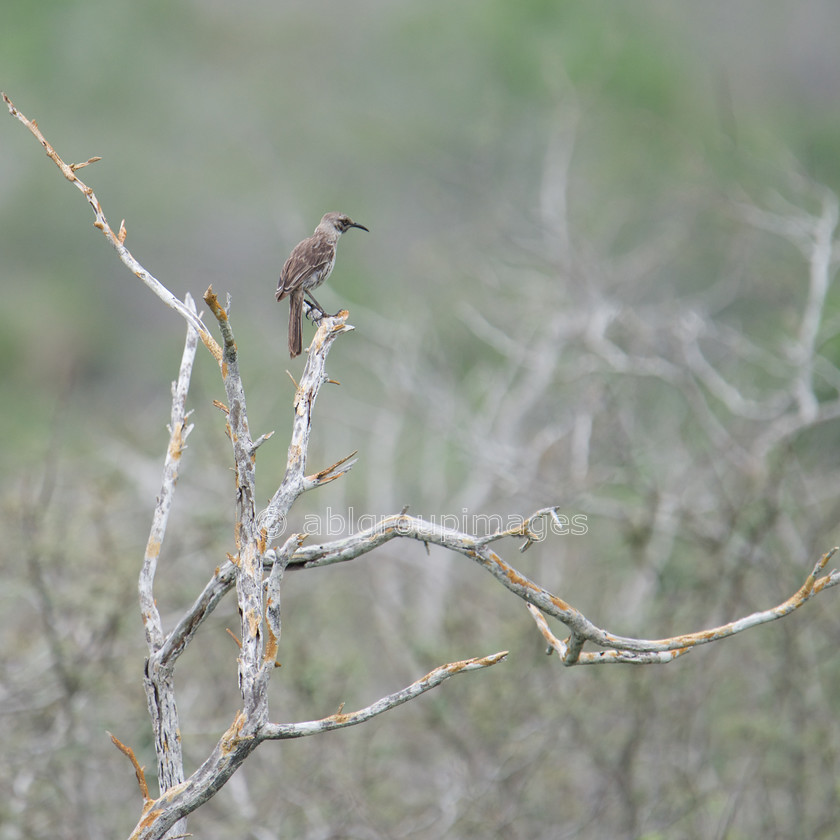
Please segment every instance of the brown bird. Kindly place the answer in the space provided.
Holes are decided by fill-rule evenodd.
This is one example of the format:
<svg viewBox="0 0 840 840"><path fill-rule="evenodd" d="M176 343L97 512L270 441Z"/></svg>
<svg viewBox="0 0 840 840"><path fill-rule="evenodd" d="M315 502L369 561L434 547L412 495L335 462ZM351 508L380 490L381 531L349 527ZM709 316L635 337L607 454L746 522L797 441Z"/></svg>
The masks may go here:
<svg viewBox="0 0 840 840"><path fill-rule="evenodd" d="M291 358L298 356L302 350L301 327L304 294L312 303L325 317L325 312L311 294L311 290L321 285L330 276L335 263L337 242L340 236L352 227L368 231L366 227L353 221L346 214L330 212L324 215L313 234L296 245L285 263L281 272L276 295L277 302L288 296L290 301L288 344Z"/></svg>

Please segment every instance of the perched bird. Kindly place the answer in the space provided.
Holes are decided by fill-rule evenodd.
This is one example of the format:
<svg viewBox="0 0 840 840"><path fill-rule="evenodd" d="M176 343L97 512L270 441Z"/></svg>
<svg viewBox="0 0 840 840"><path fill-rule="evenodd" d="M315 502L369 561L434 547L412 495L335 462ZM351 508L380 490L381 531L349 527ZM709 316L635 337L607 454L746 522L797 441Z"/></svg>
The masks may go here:
<svg viewBox="0 0 840 840"><path fill-rule="evenodd" d="M325 312L310 292L319 286L330 276L335 263L337 242L340 236L352 227L368 231L366 227L353 221L346 214L330 212L324 215L313 234L296 245L285 263L281 272L276 295L277 302L288 296L290 304L288 343L291 358L298 356L302 350L301 328L304 294L312 303L324 316Z"/></svg>

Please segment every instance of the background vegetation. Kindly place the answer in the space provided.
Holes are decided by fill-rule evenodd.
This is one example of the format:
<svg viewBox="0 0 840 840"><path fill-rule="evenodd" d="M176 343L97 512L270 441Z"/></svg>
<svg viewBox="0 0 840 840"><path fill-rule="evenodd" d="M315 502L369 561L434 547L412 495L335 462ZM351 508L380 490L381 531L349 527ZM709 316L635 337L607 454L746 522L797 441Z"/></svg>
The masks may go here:
<svg viewBox="0 0 840 840"><path fill-rule="evenodd" d="M589 517L587 535L552 538L521 557L524 570L613 631L652 637L697 629L775 604L797 588L819 554L838 541L837 423L811 425L754 460L740 459L768 427L772 411L745 418L707 392L700 417L690 381L624 370L592 326L610 314L609 342L628 357L686 366L681 329L697 314L712 364L758 406L784 390L808 287L809 267L789 241L756 229L743 206L821 212L821 186L840 191L839 8L829 0L727 3L407 2L9 2L0 29L0 85L68 160L104 157L86 173L113 225L126 218L129 248L176 294L229 290L254 432L278 431L260 451L260 480L266 500L280 477L291 407L285 309L272 303L277 274L289 250L328 209L344 210L372 230L347 237L323 305L348 307L357 330L333 350L330 373L343 384L319 400L311 458L317 468L360 449L352 475L307 498L299 513L393 513L408 504L415 515L521 513L549 504ZM510 648L509 663L460 681L357 729L261 750L190 826L197 836L275 838L832 837L838 833L840 621L832 592L785 621L658 668L559 669L522 607L476 569L412 545L343 567L289 576L275 720L309 719L369 702L447 661ZM144 648L136 601L136 576L160 479L169 397L183 342L183 325L129 276L91 225L91 214L18 123L0 119L0 246L4 318L0 335L1 535L0 753L0 840L121 836L134 825L140 804L130 767L104 735L109 729L154 765L141 681ZM230 457L221 417L209 404L223 394L214 365L204 357L193 375L195 421L159 579L159 604L174 617L231 547ZM238 704L232 599L181 662L178 688L188 772L228 725ZM830 289L822 311L816 396L825 405L837 398L837 293ZM524 366L522 351L536 346L545 364Z"/></svg>

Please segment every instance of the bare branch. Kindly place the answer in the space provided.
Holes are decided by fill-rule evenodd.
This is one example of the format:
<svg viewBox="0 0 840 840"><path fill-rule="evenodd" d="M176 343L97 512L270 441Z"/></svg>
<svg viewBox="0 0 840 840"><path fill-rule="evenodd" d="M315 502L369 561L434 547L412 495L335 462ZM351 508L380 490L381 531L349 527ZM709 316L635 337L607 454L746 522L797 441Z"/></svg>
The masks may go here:
<svg viewBox="0 0 840 840"><path fill-rule="evenodd" d="M236 566L236 584L242 631L239 659L239 683L249 728L257 727L267 719L267 698L266 691L269 674L264 664L262 589L262 557L266 549L266 532L257 526L255 501L256 483L254 447L249 428L245 393L239 370L238 352L228 314L230 307L222 308L210 286L203 297L219 324L224 343L221 370L228 403L228 425L233 451L236 487L236 519L235 538L238 555Z"/></svg>
<svg viewBox="0 0 840 840"><path fill-rule="evenodd" d="M176 297L158 280L137 261L124 245L125 235L125 227L123 221L119 234L115 234L109 225L99 202L92 189L76 176L74 171L100 158L91 158L84 164L67 165L45 138L35 121L30 120L17 109L5 93L0 93L12 116L19 120L37 139L53 162L58 166L65 178L80 190L87 200L95 215L94 226L102 232L114 247L123 263L159 298L168 306L178 312L197 332L202 341L217 361L221 361L221 350L193 309L192 311Z"/></svg>
<svg viewBox="0 0 840 840"><path fill-rule="evenodd" d="M508 651L503 651L481 658L476 658L448 664L436 668L424 677L399 691L382 698L375 703L355 712L345 714L340 712L320 720L291 724L268 724L261 730L259 737L263 740L298 738L359 724L400 705L436 687L449 678L458 674L489 667L503 661L508 656Z"/></svg>
<svg viewBox="0 0 840 840"><path fill-rule="evenodd" d="M407 538L448 548L477 562L514 594L565 624L577 636L601 647L626 653L671 652L719 640L787 615L819 592L840 583L840 572L834 571L820 578L816 577L838 549L833 549L822 557L803 586L787 600L778 606L712 629L656 640L619 636L597 627L585 615L508 564L487 547L488 537L480 538L402 514L385 517L372 527L332 543L302 548L292 559L290 565L309 568L351 560L395 538ZM611 655L591 654L603 661L617 662L644 661L636 657ZM571 655L563 648L564 664L584 664L587 654ZM527 520L531 524L536 516L544 516L550 508L539 511ZM522 529L516 527L503 535L520 536ZM652 658L645 661L670 661L672 657L660 659Z"/></svg>
<svg viewBox="0 0 840 840"><path fill-rule="evenodd" d="M113 744L124 754L128 757L134 767L136 776L144 804L144 813L148 810L151 805L151 801L145 776L144 768L140 765L133 750L123 743L110 732L107 732Z"/></svg>
<svg viewBox="0 0 840 840"><path fill-rule="evenodd" d="M251 454L253 455L260 446L268 440L274 435L274 430L260 435L260 437L253 441L251 448Z"/></svg>
<svg viewBox="0 0 840 840"><path fill-rule="evenodd" d="M345 714L341 711L324 719L293 724L264 724L255 729L249 727L250 722L245 712L239 711L209 757L184 784L170 790L151 803L146 810L147 816L140 821L131 835L131 840L147 840L161 836L179 820L194 810L223 786L230 777L262 741L297 738L358 724L409 701L434 688L451 677L497 664L508 656L507 650L484 657L455 662L436 668L420 680L356 712Z"/></svg>
<svg viewBox="0 0 840 840"><path fill-rule="evenodd" d="M341 477L347 473L358 460L353 457L358 453L358 449L328 467L324 468L314 475L306 476L303 480L303 489L308 490L313 489ZM346 467L342 471L336 472L337 469L342 466Z"/></svg>
<svg viewBox="0 0 840 840"><path fill-rule="evenodd" d="M594 652L581 652L586 638L573 632L567 640L561 640L552 633L543 614L531 604L526 604L528 609L542 634L550 646L549 651L553 650L558 653L563 664L568 666L583 664L614 663L618 662L638 664L664 664L689 651L691 648L653 652L632 652L613 650Z"/></svg>
<svg viewBox="0 0 840 840"><path fill-rule="evenodd" d="M565 527L559 518L558 507L553 507L540 509L520 523L507 529L476 539L477 545L484 545L508 537L525 537L526 541L518 549L523 553L535 543L542 541L546 534L535 530L535 523L541 520L548 519L561 528Z"/></svg>
<svg viewBox="0 0 840 840"><path fill-rule="evenodd" d="M262 741L297 738L359 724L417 697L456 675L490 667L503 661L509 655L506 650L488 656L451 663L437 668L410 685L356 712L345 714L341 711L324 719L293 724L278 724L266 723L254 730L250 730L248 717L243 711L239 711L209 757L184 784L172 789L151 803L146 812L148 816L140 821L131 835L131 840L149 840L160 837L180 819L194 810L223 786L230 777Z"/></svg>
<svg viewBox="0 0 840 840"><path fill-rule="evenodd" d="M307 535L303 534L293 534L277 553L269 575L265 583L265 614L268 636L266 644L265 661L275 662L281 634L281 586L283 575L289 560L295 550L301 546Z"/></svg>
<svg viewBox="0 0 840 840"><path fill-rule="evenodd" d="M168 790L152 802L130 835L130 840L156 840L165 836L167 831L177 825L176 832L181 830L179 822L214 795L229 779L259 744L253 733L246 732L249 717L240 709L236 714L231 725L222 736L209 756L187 781Z"/></svg>
<svg viewBox="0 0 840 840"><path fill-rule="evenodd" d="M161 665L172 665L189 643L205 619L209 616L235 583L235 566L229 559L219 567L191 606L184 614L158 651L157 656Z"/></svg>
<svg viewBox="0 0 840 840"><path fill-rule="evenodd" d="M186 440L193 427L187 424L186 402L197 345L197 331L189 324L177 382L173 383L171 416L169 425L170 439L165 459L162 487L158 496L139 580L139 590L141 613L150 653L154 653L163 644L164 636L161 619L154 598L154 580L158 558L164 537L178 477L181 457L186 446ZM195 304L188 293L185 305L195 313Z"/></svg>
<svg viewBox="0 0 840 840"><path fill-rule="evenodd" d="M180 732L180 724L174 691L172 665L158 655L166 640L161 619L154 596L154 584L157 565L173 501L182 455L186 447L186 441L193 427L187 424L186 402L197 348L198 333L188 321L186 339L177 381L172 384L172 405L169 427L170 439L165 458L161 491L158 496L138 584L141 613L149 652L144 674L144 685L155 739L160 789L164 791L180 783L184 776ZM188 293L184 302L191 312L196 312L192 298Z"/></svg>
<svg viewBox="0 0 840 840"><path fill-rule="evenodd" d="M346 462L354 453L314 476L305 477L305 463L311 430L312 414L320 389L330 379L326 374L326 359L334 341L341 334L354 328L346 324L349 313L343 310L334 317L322 317L308 352L308 358L295 393L293 427L288 451L286 471L280 486L259 516L259 525L272 538L277 535L294 501L305 491L342 475L333 475L332 471Z"/></svg>

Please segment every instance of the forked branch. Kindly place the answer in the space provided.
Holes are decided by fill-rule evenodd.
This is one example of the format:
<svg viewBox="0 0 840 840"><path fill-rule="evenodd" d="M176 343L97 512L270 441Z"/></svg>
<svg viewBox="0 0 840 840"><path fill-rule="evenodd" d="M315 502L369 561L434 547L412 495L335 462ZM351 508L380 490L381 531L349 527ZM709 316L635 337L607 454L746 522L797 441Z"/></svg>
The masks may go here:
<svg viewBox="0 0 840 840"><path fill-rule="evenodd" d="M568 641L562 642L552 635L544 621L537 623L552 648L558 650L565 665L605 663L623 663L652 664L669 662L692 647L717 641L785 616L797 609L821 591L840 584L840 573L836 570L822 574L828 562L839 549L835 548L822 556L800 589L778 606L755 613L721 626L657 640L619 636L597 626L580 611L531 580L487 547L488 541L506 536L528 536L530 542L540 538L533 531L533 522L550 508L535 512L520 526L485 537L478 537L403 514L384 517L373 526L350 536L325 544L302 547L289 562L289 568L312 568L352 560L367 553L393 539L405 538L440 546L456 552L478 563L504 586L531 606L563 623L573 633ZM597 652L582 652L585 641L604 649Z"/></svg>
<svg viewBox="0 0 840 840"><path fill-rule="evenodd" d="M565 665L608 663L662 664L678 657L699 645L717 641L792 613L817 594L840 583L840 572L824 570L837 549L825 553L798 591L780 605L714 628L656 640L618 636L597 626L576 608L519 572L489 546L508 537L523 539L520 552L545 538L546 526L561 525L556 508L543 508L514 527L479 536L443 527L402 512L356 534L321 545L303 546L304 535L292 534L280 548L268 547L284 532L289 512L301 494L339 478L354 465L355 452L314 473L305 474L314 405L322 385L329 382L325 361L335 339L350 329L347 311L320 319L294 399L294 417L284 476L264 511L256 512L256 457L258 448L273 432L252 440L229 307L223 307L210 287L204 296L222 335L223 347L212 337L198 315L188 294L183 303L138 263L125 246L125 223L114 234L92 189L79 179L77 171L99 159L94 157L80 164L66 164L44 137L36 123L19 112L5 94L1 94L11 114L33 134L68 181L83 193L94 213L95 225L113 245L123 263L187 322L188 332L178 380L174 386L169 439L162 485L140 575L140 600L149 653L144 678L154 730L161 792L155 800L149 796L144 772L132 750L111 736L115 744L132 761L144 799L142 816L130 837L147 840L186 830L181 820L213 796L262 741L303 737L361 723L427 692L453 676L489 667L504 660L508 652L441 665L417 681L355 712L343 713L343 705L327 718L296 723L270 723L267 691L281 638L281 587L286 570L310 569L355 559L398 537L445 548L476 562L513 594L525 601L543 637ZM233 451L236 517L231 552L172 630L166 631L154 600L154 579L189 426L186 398L199 337L220 365L227 403L222 407ZM184 779L173 676L178 657L219 602L235 585L241 622L238 662L242 706L201 766ZM606 311L602 326L589 329L589 344L614 366L627 368L629 357L608 340L606 328L612 315ZM818 253L829 254L838 215L836 203L827 207ZM826 259L818 263L811 298L814 312L824 304ZM635 366L638 373L679 377L676 367L655 361ZM813 349L819 319L812 317L800 340L805 349ZM561 640L550 630L546 615L567 626L569 637ZM812 369L802 368L803 387L811 388ZM710 383L733 402L732 394L709 377ZM705 370L702 358L695 358L698 370ZM800 415L809 416L803 399Z"/></svg>

